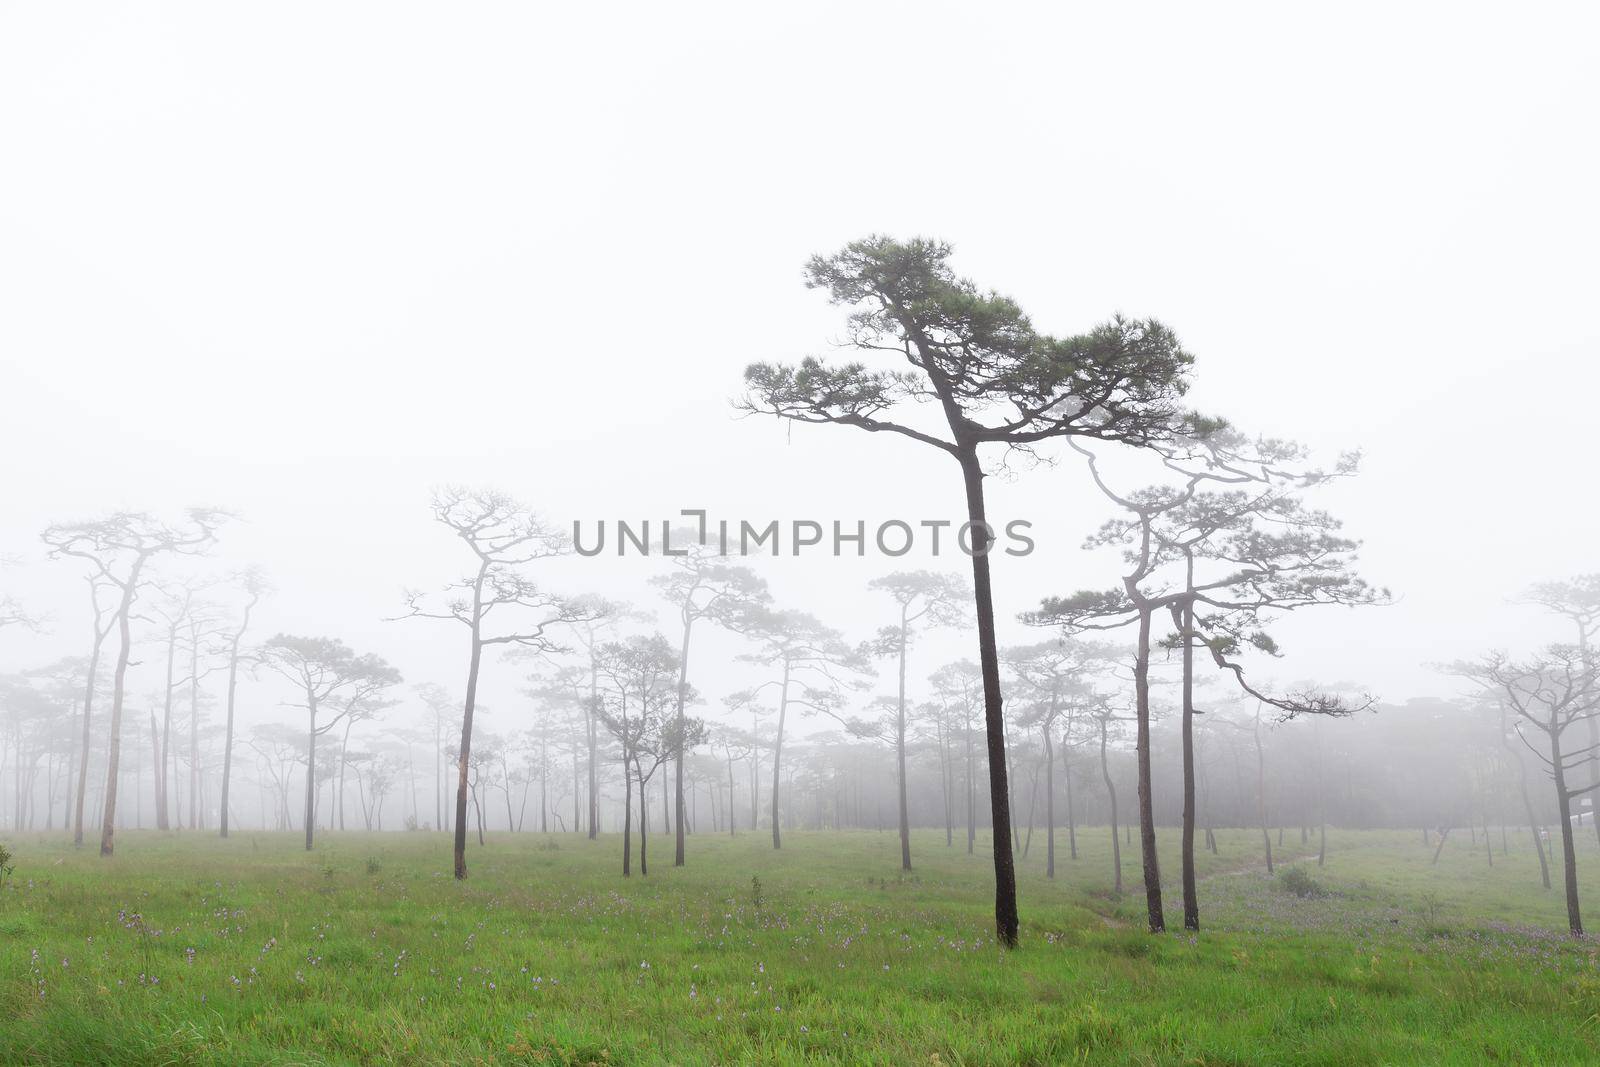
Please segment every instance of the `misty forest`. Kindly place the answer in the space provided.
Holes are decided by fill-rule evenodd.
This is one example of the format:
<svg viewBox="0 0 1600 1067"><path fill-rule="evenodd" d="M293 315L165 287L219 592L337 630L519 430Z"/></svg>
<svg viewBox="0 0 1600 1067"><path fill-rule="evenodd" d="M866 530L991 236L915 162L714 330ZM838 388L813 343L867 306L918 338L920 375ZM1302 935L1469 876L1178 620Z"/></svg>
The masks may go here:
<svg viewBox="0 0 1600 1067"><path fill-rule="evenodd" d="M144 330L139 312L18 298L4 339L18 485L0 527L0 1063L1600 1063L1600 560L1556 448L1511 370L1547 337L1522 321L1485 327L1507 362L1479 394L1417 384L1386 422L1374 373L1422 361L1447 380L1461 336L1357 290L1303 291L1280 316L1219 277L1272 296L1274 273L1302 268L1199 256L1168 280L1157 226L1130 237L1115 288L1061 288L1048 264L1096 258L1098 225L1054 234L1047 183L1017 188L1018 213L1050 214L1036 228L808 177L822 191L779 236L718 222L700 242L688 220L643 235L629 265L633 212L561 266L529 246L371 307L404 324L359 341L333 299L286 280L324 327L363 353L228 356L205 347L214 330L251 331L219 281L162 314L191 319L206 356L168 358L145 347L89 382L58 322ZM1034 151L965 131L936 145L940 116L910 121L897 166L934 169L973 150L1016 168ZM1132 130L1052 159L1165 153ZM1558 404L1560 370L1532 371L1541 404ZM366 242L361 262L411 256L404 243ZM78 267L51 264L31 292L68 285ZM435 323L421 305L437 287L459 320ZM675 67L664 83L702 100L699 78Z"/></svg>

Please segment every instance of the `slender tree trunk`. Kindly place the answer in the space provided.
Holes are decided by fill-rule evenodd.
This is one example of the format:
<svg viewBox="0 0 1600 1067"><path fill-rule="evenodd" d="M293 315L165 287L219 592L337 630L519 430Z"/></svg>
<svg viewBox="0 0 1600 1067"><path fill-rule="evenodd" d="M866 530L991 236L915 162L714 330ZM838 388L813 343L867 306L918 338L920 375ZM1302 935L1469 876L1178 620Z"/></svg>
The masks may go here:
<svg viewBox="0 0 1600 1067"><path fill-rule="evenodd" d="M1588 766L1590 783L1600 782L1600 716L1586 715L1588 735ZM1593 706L1589 691L1592 686L1592 658L1588 632L1580 619L1577 625L1581 661L1585 669L1584 700L1586 706ZM1594 804L1590 812L1598 843L1600 843L1600 804Z"/></svg>
<svg viewBox="0 0 1600 1067"><path fill-rule="evenodd" d="M674 760L675 827L674 866L680 867L685 864L686 843L685 836L685 804L683 778L684 751L682 742L685 735L685 708L691 631L693 622L689 604L685 603L683 618L683 632L680 653L680 671L676 699L676 720L679 743L679 749Z"/></svg>
<svg viewBox="0 0 1600 1067"><path fill-rule="evenodd" d="M586 711L588 791L588 836L590 840L596 839L599 831L599 811L597 755L598 745L596 711L599 706L598 671L596 659L591 648L590 659L590 701Z"/></svg>
<svg viewBox="0 0 1600 1067"><path fill-rule="evenodd" d="M1062 759L1064 792L1066 801L1069 845L1069 859L1077 860L1075 808L1070 758L1071 754L1071 745L1070 738L1064 736L1062 742Z"/></svg>
<svg viewBox="0 0 1600 1067"><path fill-rule="evenodd" d="M1579 902L1574 833L1571 821L1571 794L1566 786L1560 735L1553 716L1548 731L1551 750L1551 761L1561 826L1564 869L1564 884L1570 932L1573 937L1583 937L1583 931Z"/></svg>
<svg viewBox="0 0 1600 1067"><path fill-rule="evenodd" d="M783 738L789 694L790 664L785 660L783 670L778 720L774 748L772 794L772 838L774 850L781 849L780 810L781 758Z"/></svg>
<svg viewBox="0 0 1600 1067"><path fill-rule="evenodd" d="M1551 886L1549 867L1540 831L1528 792L1525 778L1519 784L1527 821L1537 851L1543 888L1549 890Z"/></svg>
<svg viewBox="0 0 1600 1067"><path fill-rule="evenodd" d="M229 810L233 745L234 741L236 697L239 656L239 646L255 602L253 598L245 609L241 626L232 636L230 648L222 776L220 795L219 829L221 838L227 838L229 834L230 815Z"/></svg>
<svg viewBox="0 0 1600 1067"><path fill-rule="evenodd" d="M640 845L640 872L642 877L648 877L647 842L647 821L648 805L646 801L646 780L642 773L642 769L636 761L636 773L638 777L640 805L639 841Z"/></svg>
<svg viewBox="0 0 1600 1067"><path fill-rule="evenodd" d="M1037 808L1037 799L1039 779L1039 768L1036 762L1031 773L1029 801L1025 842L1021 850L1023 858L1026 858L1031 848L1031 840L1034 828L1034 819Z"/></svg>
<svg viewBox="0 0 1600 1067"><path fill-rule="evenodd" d="M1437 844L1435 848L1431 862L1431 865L1437 865L1439 859L1446 842L1450 830L1449 826L1439 829Z"/></svg>
<svg viewBox="0 0 1600 1067"><path fill-rule="evenodd" d="M989 559L988 553L993 541L986 519L982 471L974 445L965 445L959 450L970 528L972 565L980 663L985 699L985 720L989 768L995 878L995 915L997 939L1008 948L1018 944L1019 924L1013 851L1005 847L1011 825L1011 815L1006 759L1002 693Z"/></svg>
<svg viewBox="0 0 1600 1067"><path fill-rule="evenodd" d="M198 657L199 623L191 618L190 628L191 648L190 708L189 829L200 829L202 822L199 809L200 795L200 774L198 732L198 688L199 684Z"/></svg>
<svg viewBox="0 0 1600 1067"><path fill-rule="evenodd" d="M305 851L311 851L313 847L313 835L315 822L316 798L316 774L315 767L317 699L308 689L308 738L305 833Z"/></svg>
<svg viewBox="0 0 1600 1067"><path fill-rule="evenodd" d="M1182 614L1182 718L1181 725L1183 809L1181 842L1182 862L1182 879L1185 929L1199 930L1199 911L1195 862L1196 795L1193 729L1193 681L1194 607L1191 593ZM1193 559L1191 553L1187 560L1187 589L1193 589Z"/></svg>
<svg viewBox="0 0 1600 1067"><path fill-rule="evenodd" d="M504 785L504 791L508 820L507 832L512 832L519 829L512 804L512 783L510 777L509 768L506 761L502 758L502 778Z"/></svg>
<svg viewBox="0 0 1600 1067"><path fill-rule="evenodd" d="M109 730L107 768L100 850L101 856L108 857L114 854L114 836L120 754L120 744L126 673L130 658L131 640L129 616L145 557L141 556L132 563L122 595L117 614L120 645L113 677L113 695Z"/></svg>
<svg viewBox="0 0 1600 1067"><path fill-rule="evenodd" d="M1149 671L1152 617L1152 610L1141 605L1138 618L1138 635L1135 665L1137 785L1141 842L1141 855L1149 928L1152 933L1163 932L1165 928L1154 819L1151 777Z"/></svg>
<svg viewBox="0 0 1600 1067"><path fill-rule="evenodd" d="M1119 896L1122 892L1121 849L1118 833L1118 813L1117 796L1107 759L1107 723L1103 718L1100 723L1100 758L1103 778L1106 786L1109 804L1110 832L1112 847L1114 878L1114 890Z"/></svg>
<svg viewBox="0 0 1600 1067"><path fill-rule="evenodd" d="M82 730L75 804L74 829L74 847L81 847L83 842L85 799L86 795L91 737L92 710L96 686L98 666L104 641L110 630L101 628L101 612L95 597L94 639L89 660L85 691L82 720Z"/></svg>
<svg viewBox="0 0 1600 1067"><path fill-rule="evenodd" d="M629 756L624 745L623 767L625 788L623 836L623 873L625 877L631 876L632 799L632 777ZM626 720L624 720L624 734L626 734Z"/></svg>
<svg viewBox="0 0 1600 1067"><path fill-rule="evenodd" d="M1316 803L1319 828L1319 849L1317 863L1319 867L1324 866L1326 853L1326 803L1320 742L1320 733L1317 727L1317 721L1312 719L1313 739L1314 781L1316 793Z"/></svg>
<svg viewBox="0 0 1600 1067"><path fill-rule="evenodd" d="M354 715L346 715L345 726L341 742L339 770L337 782L337 820L338 828L341 832L346 829L345 820L346 774L348 767L348 738L354 722Z"/></svg>
<svg viewBox="0 0 1600 1067"><path fill-rule="evenodd" d="M908 637L907 609L903 606L899 636L898 657L898 684L896 724L897 791L901 865L903 871L911 871L910 831L908 804L906 739L907 731L906 706L906 684Z"/></svg>
<svg viewBox="0 0 1600 1067"><path fill-rule="evenodd" d="M156 766L156 818L158 830L170 830L169 804L171 779L169 761L171 755L170 736L174 683L173 679L176 645L176 628L169 628L166 661L164 707Z"/></svg>
<svg viewBox="0 0 1600 1067"><path fill-rule="evenodd" d="M967 851L970 856L975 850L975 797L974 762L972 739L973 731L969 714L966 724L965 735L965 771Z"/></svg>
<svg viewBox="0 0 1600 1067"><path fill-rule="evenodd" d="M1051 878L1055 877L1055 809L1054 758L1051 734L1053 715L1045 721L1043 732L1044 758L1046 770L1046 837L1047 877Z"/></svg>
<svg viewBox="0 0 1600 1067"><path fill-rule="evenodd" d="M751 826L752 832L759 830L759 799L760 791L759 772L760 762L758 755L759 722L753 722L752 741L752 747L750 751L750 771L751 785L750 798L752 815L751 820Z"/></svg>
<svg viewBox="0 0 1600 1067"><path fill-rule="evenodd" d="M1263 838L1267 871L1270 876L1274 871L1272 841L1270 833L1266 795L1266 784L1264 754L1260 733L1260 710L1258 706L1253 731L1253 735L1258 761L1258 776L1257 793L1259 821Z"/></svg>
<svg viewBox="0 0 1600 1067"><path fill-rule="evenodd" d="M466 879L467 812L469 760L476 696L482 653L481 630L482 604L482 589L488 566L486 560L480 567L473 590L470 661L466 687L459 757L454 843L454 875L457 880Z"/></svg>
<svg viewBox="0 0 1600 1067"><path fill-rule="evenodd" d="M948 731L942 725L939 729L939 742L941 761L941 780L943 805L946 827L946 842L947 848L953 847L953 760L949 750Z"/></svg>

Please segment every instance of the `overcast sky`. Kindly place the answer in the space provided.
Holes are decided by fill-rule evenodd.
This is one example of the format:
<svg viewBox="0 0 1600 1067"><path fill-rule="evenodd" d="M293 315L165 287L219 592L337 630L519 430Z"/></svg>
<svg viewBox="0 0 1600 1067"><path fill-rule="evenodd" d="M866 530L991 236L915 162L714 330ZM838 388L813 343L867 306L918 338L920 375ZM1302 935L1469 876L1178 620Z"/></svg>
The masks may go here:
<svg viewBox="0 0 1600 1067"><path fill-rule="evenodd" d="M1246 428L1366 454L1364 474L1325 497L1364 544L1363 571L1398 595L1391 608L1308 612L1281 632L1288 653L1268 676L1353 682L1392 702L1453 689L1426 665L1499 645L1524 650L1563 634L1533 610L1507 603L1528 583L1600 568L1593 468L1600 232L1600 19L1591 5L934 5L421 5L385 4L0 5L0 455L5 465L0 587L55 617L45 635L4 635L0 671L79 651L88 633L78 567L44 562L37 534L47 523L125 508L229 507L247 520L225 531L213 568L260 562L278 585L259 632L327 633L391 658L411 680L461 687L462 636L437 623L390 623L404 587L446 582L466 561L425 511L429 487L453 481L505 488L562 524L707 507L714 518L961 519L960 481L950 460L903 440L733 416L746 362L826 353L842 317L800 282L805 257L874 231L951 240L959 270L1018 299L1042 329L1072 333L1118 312L1163 318L1197 356L1193 402ZM1116 561L1077 547L1108 513L1076 464L1017 472L994 487L993 515L1034 522L1038 551L995 566L1003 619L1050 593L1111 583ZM861 587L893 563L809 557L764 566L778 596L864 638L888 614ZM553 565L549 583L652 600L642 581L659 562L595 559ZM494 667L492 722L510 728L518 672ZM700 685L717 698L738 679L717 665L739 647L718 639ZM930 646L914 677L968 648ZM264 685L248 714L276 716ZM900 564L964 568L952 555Z"/></svg>

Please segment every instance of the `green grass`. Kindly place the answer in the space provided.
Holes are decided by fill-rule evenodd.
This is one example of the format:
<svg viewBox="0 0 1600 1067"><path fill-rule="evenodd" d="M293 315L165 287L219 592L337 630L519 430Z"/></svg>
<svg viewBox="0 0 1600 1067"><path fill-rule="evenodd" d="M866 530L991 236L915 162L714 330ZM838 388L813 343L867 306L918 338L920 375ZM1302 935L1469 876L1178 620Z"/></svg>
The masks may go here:
<svg viewBox="0 0 1600 1067"><path fill-rule="evenodd" d="M1151 1064L1583 1063L1600 1061L1600 972L1594 944L1566 939L1561 895L1542 890L1526 834L1492 868L1459 831L1435 868L1419 834L1334 832L1326 868L1300 861L1324 893L1298 898L1259 870L1259 834L1220 832L1221 856L1202 856L1203 932L1147 935L1134 851L1125 849L1126 895L1111 895L1106 830L1080 831L1077 861L1059 841L1057 879L1044 878L1042 833L1022 866L1023 947L1007 953L992 941L989 856L944 847L942 834L916 834L913 873L901 878L891 833L787 834L781 854L760 834L691 837L689 867L672 870L667 839L653 838L651 876L620 877L618 838L499 834L470 851L471 879L451 880L447 839L435 834L330 834L308 855L292 835L124 833L110 862L54 836L11 835L18 870L0 896L0 1064L638 1063ZM1163 834L1164 878L1177 877L1175 838ZM1583 839L1586 876L1600 879L1600 849ZM1291 858L1315 852L1294 833L1281 851ZM1181 926L1181 903L1168 885L1169 923Z"/></svg>

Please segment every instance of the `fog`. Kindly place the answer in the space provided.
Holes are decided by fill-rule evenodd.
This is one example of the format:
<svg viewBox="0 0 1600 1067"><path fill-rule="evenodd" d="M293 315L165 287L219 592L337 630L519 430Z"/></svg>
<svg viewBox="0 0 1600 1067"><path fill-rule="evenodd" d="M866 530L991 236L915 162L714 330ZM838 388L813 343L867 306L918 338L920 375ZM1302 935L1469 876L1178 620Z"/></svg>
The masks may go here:
<svg viewBox="0 0 1600 1067"><path fill-rule="evenodd" d="M1451 5L1039 7L818 3L795 8L345 5L7 6L0 18L0 458L0 829L16 833L75 829L92 845L116 800L115 829L218 829L225 760L236 830L454 830L480 841L486 831L610 834L708 833L911 829L956 849L1009 827L1018 866L1077 855L1079 834L1124 836L1116 887L1139 881L1140 832L1192 824L1205 850L1220 827L1309 858L1328 827L1486 840L1587 825L1596 711L1591 657L1600 509L1587 493L1599 330L1600 150L1600 15L1577 5L1509 11ZM1150 448L1061 429L982 445L1003 731L986 725L973 559L955 536L970 519L961 466L916 436L951 434L927 384L898 429L868 433L812 394L802 404L747 367L819 359L903 369L909 333L864 348L848 317L884 294L845 301L813 263L876 235L883 263L915 262L1015 300L1040 336L1072 339L1126 315L1126 347L1190 354ZM1149 699L1140 708L1136 617L1050 599L1125 588L1138 523L1116 498L1202 470L1202 493L1248 487L1270 498L1242 522L1351 539L1313 552L1329 583L1244 609L1234 585L1193 633L1192 774L1185 776L1181 602L1153 608ZM332 638L394 672L325 695L311 827L306 815L306 689L293 681L304 638ZM106 636L83 730L96 560L125 577L131 556L82 539L118 519L195 538L100 597ZM778 545L674 556L660 538L703 521L711 532L778 529ZM107 772L121 590L130 632L116 771ZM1229 482L1188 413L1220 417L1241 434L1223 449L1254 476ZM1539 724L1564 676L1573 733L1553 761ZM516 544L474 556L467 515L487 512ZM897 653L896 573L927 584ZM650 744L600 719L662 701ZM1038 648L1075 649L1055 689L1029 674ZM473 574L501 598L474 657ZM816 646L788 701L777 648ZM1153 564L1149 595L1180 593L1178 555ZM705 577L691 631L669 583ZM1008 813L996 814L988 742L1005 756ZM1149 727L1149 800L1140 813L1137 723ZM1202 549L1201 584L1248 564ZM1076 384L1043 387L1117 427ZM1564 582L1580 621L1537 602ZM902 524L911 548L892 554L875 537ZM1262 461L1263 439L1304 449ZM1113 519L1135 532L1088 544ZM1284 514L1298 500L1338 522Z"/></svg>

